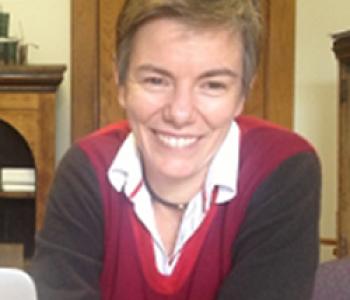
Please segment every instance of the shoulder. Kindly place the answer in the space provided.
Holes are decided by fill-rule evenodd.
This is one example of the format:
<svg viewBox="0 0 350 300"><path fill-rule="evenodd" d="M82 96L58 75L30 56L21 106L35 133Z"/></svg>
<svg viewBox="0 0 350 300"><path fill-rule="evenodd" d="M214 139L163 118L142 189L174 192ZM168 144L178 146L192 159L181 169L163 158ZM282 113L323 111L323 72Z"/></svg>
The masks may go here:
<svg viewBox="0 0 350 300"><path fill-rule="evenodd" d="M299 135L287 129L278 126L269 122L252 117L239 117L236 122L240 128L241 134L239 178L239 184L247 189L247 185L253 190L276 171L280 169L284 165L288 166L287 170L290 175L295 173L300 174L299 168L308 166L309 163L319 170L319 160L316 152L314 148L309 142Z"/></svg>
<svg viewBox="0 0 350 300"><path fill-rule="evenodd" d="M313 147L306 139L294 132L290 130L268 121L249 116L242 116L237 119L237 123L240 129L241 133L241 138L242 146L248 147L253 145L265 148L269 148L271 150L279 150L291 148L292 151L314 151Z"/></svg>
<svg viewBox="0 0 350 300"><path fill-rule="evenodd" d="M96 131L78 140L74 145L83 151L88 158L93 164L100 163L108 165L110 164L118 151L123 142L131 130L127 121L122 121L120 122L111 124Z"/></svg>
<svg viewBox="0 0 350 300"><path fill-rule="evenodd" d="M315 149L306 139L294 132L267 121L248 116L241 116L236 120L241 132L241 137L240 141L241 143L241 160L252 160L256 163L260 161L268 161L272 164L280 162L295 155L306 152L311 152L315 153Z"/></svg>

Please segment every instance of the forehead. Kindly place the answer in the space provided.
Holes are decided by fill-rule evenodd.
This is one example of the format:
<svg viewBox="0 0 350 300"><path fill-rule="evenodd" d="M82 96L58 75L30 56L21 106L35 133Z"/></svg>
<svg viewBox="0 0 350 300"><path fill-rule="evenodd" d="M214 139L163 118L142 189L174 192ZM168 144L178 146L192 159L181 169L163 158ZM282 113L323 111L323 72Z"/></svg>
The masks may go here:
<svg viewBox="0 0 350 300"><path fill-rule="evenodd" d="M193 60L197 58L208 59L209 57L227 61L241 59L242 51L242 43L240 34L223 26L201 26L182 21L174 18L162 18L149 21L141 26L137 31L134 36L131 49L131 60L146 58L161 60L173 57L181 57Z"/></svg>
<svg viewBox="0 0 350 300"><path fill-rule="evenodd" d="M228 27L223 24L221 25L214 25L191 22L180 18L171 17L167 18L158 18L150 20L141 25L136 31L133 40L134 42L143 38L149 38L161 36L162 40L166 37L170 38L175 36L180 37L208 37L210 38L218 35L226 37L225 41L229 42L240 40L240 34L238 31Z"/></svg>

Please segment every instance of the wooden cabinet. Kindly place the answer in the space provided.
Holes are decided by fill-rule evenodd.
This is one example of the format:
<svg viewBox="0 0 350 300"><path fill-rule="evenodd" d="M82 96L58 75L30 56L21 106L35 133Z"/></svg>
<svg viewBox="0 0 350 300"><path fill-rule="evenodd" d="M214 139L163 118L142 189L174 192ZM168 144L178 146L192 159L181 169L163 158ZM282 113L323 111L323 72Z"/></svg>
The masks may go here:
<svg viewBox="0 0 350 300"><path fill-rule="evenodd" d="M339 134L338 138L339 158L339 171L338 175L339 183L338 187L337 228L337 255L341 257L350 255L350 31L335 34L333 48L339 63L339 98L338 102L339 112Z"/></svg>
<svg viewBox="0 0 350 300"><path fill-rule="evenodd" d="M63 77L65 66L2 66L0 70L0 120L11 126L23 137L30 149L33 155L36 171L35 214L35 226L37 230L41 228L45 211L47 196L53 176L55 159L55 101L57 88ZM0 196L8 198L23 198L30 197L31 195L19 193L6 193L2 192ZM5 137L0 137L0 143L6 143Z"/></svg>

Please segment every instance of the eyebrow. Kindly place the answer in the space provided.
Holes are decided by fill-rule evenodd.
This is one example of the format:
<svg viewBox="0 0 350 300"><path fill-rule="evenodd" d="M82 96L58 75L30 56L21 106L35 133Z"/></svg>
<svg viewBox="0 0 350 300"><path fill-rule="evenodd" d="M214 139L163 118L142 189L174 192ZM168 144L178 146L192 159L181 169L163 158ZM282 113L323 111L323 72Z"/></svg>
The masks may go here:
<svg viewBox="0 0 350 300"><path fill-rule="evenodd" d="M207 71L200 75L200 78L205 78L219 76L227 76L235 78L238 78L239 76L240 75L236 72L228 68L219 68L221 69L216 69Z"/></svg>
<svg viewBox="0 0 350 300"><path fill-rule="evenodd" d="M158 73L165 76L173 78L173 75L169 72L166 70L155 66L150 64L146 64L139 66L137 69L137 71L144 72L153 72Z"/></svg>
<svg viewBox="0 0 350 300"><path fill-rule="evenodd" d="M239 78L239 74L233 70L232 70L228 68L220 68L216 69L210 70L204 72L204 73L200 74L199 78L202 79L210 77L221 76L228 76L234 78ZM162 68L160 68L151 64L145 64L138 67L137 70L141 72L153 72L169 77L174 78L174 76L168 71Z"/></svg>

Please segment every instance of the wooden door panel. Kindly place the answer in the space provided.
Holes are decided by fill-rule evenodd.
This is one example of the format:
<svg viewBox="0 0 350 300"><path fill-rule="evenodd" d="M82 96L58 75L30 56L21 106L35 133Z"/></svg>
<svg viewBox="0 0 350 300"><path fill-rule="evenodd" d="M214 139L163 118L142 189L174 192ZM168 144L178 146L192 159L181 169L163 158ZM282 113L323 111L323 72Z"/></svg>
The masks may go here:
<svg viewBox="0 0 350 300"><path fill-rule="evenodd" d="M94 130L99 127L99 71L98 40L99 0L76 0L71 1L72 19L71 36L72 34L71 62L72 74L71 78L72 120L72 136L73 140L86 134Z"/></svg>
<svg viewBox="0 0 350 300"><path fill-rule="evenodd" d="M99 123L100 127L124 118L124 114L123 111L118 104L117 97L117 88L115 78L115 25L117 17L122 7L123 1L100 0L99 33L99 45L100 53L99 51L100 72L99 77L100 87L99 98L100 102Z"/></svg>
<svg viewBox="0 0 350 300"><path fill-rule="evenodd" d="M294 47L295 9L295 0L285 0L281 1L269 0L267 33L268 35L265 48L265 60L267 60L264 74L265 82L265 95L264 99L265 113L265 118L271 121L291 129L293 124L294 72Z"/></svg>

